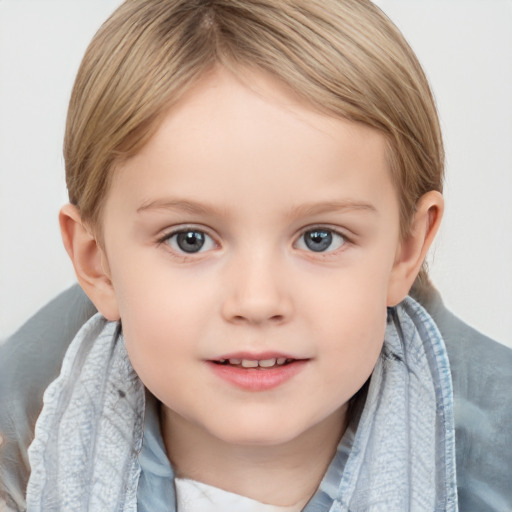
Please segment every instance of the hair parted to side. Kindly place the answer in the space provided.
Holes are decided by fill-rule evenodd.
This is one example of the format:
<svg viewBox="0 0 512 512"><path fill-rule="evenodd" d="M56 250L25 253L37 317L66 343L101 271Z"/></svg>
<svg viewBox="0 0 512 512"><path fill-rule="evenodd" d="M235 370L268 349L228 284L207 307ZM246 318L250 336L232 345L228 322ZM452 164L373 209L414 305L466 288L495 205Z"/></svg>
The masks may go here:
<svg viewBox="0 0 512 512"><path fill-rule="evenodd" d="M444 155L441 133L434 100L423 70L410 47L394 24L370 0L126 0L101 27L88 47L78 73L69 105L64 148L67 183L70 201L77 206L84 221L98 229L101 211L116 164L137 153L155 132L167 111L201 76L218 64L240 73L245 69L260 70L277 77L313 106L326 113L369 125L381 131L388 139L390 168L400 201L401 231L405 236L418 199L429 190L442 191Z"/></svg>

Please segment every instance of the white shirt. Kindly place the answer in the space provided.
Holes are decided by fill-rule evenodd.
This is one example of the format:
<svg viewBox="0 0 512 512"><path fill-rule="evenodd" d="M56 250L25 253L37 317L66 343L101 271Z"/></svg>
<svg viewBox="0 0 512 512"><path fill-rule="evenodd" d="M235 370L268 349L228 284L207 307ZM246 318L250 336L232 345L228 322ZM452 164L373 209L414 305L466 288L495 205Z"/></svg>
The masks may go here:
<svg viewBox="0 0 512 512"><path fill-rule="evenodd" d="M178 512L211 512L220 511L224 512L228 511L245 512L300 512L305 504L304 502L291 506L276 506L262 503L253 499L226 491L219 488L196 481L182 478L175 478L175 484L177 499L177 506Z"/></svg>

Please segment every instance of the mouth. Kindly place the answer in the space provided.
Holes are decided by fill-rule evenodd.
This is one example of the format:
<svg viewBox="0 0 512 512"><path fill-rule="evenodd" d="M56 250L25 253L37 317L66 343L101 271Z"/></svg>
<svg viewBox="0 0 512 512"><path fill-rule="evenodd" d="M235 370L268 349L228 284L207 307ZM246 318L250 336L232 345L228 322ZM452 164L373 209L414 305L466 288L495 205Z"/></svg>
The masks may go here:
<svg viewBox="0 0 512 512"><path fill-rule="evenodd" d="M280 386L302 372L306 368L310 358L303 359L291 357L289 355L272 353L274 354L234 354L216 359L207 361L213 373L223 380L241 389L254 392L271 390Z"/></svg>
<svg viewBox="0 0 512 512"><path fill-rule="evenodd" d="M282 367L299 360L285 357L273 357L271 358L259 359L237 358L220 359L212 362L219 365L235 367L236 368L266 370Z"/></svg>

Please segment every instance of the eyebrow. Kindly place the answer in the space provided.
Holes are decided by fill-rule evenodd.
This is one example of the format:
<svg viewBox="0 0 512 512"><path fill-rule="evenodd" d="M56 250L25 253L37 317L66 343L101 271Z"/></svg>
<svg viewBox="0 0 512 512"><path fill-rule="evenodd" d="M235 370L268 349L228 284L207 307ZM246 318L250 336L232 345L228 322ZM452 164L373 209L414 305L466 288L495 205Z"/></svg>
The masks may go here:
<svg viewBox="0 0 512 512"><path fill-rule="evenodd" d="M340 201L313 202L300 205L291 209L290 216L311 216L333 212L362 211L366 211L370 213L377 214L377 209L370 203L348 199ZM191 200L168 198L164 198L147 201L137 208L137 213L153 210L180 210L191 214L206 215L219 214L218 210L214 207L203 203Z"/></svg>
<svg viewBox="0 0 512 512"><path fill-rule="evenodd" d="M181 210L193 214L211 214L216 212L216 208L195 201L169 198L165 198L161 199L158 199L147 201L137 208L137 213L141 213L150 210Z"/></svg>
<svg viewBox="0 0 512 512"><path fill-rule="evenodd" d="M306 204L300 205L292 209L292 215L303 216L312 216L325 213L336 212L359 211L365 211L370 213L377 214L378 212L374 205L366 202L348 199L340 201L332 201Z"/></svg>

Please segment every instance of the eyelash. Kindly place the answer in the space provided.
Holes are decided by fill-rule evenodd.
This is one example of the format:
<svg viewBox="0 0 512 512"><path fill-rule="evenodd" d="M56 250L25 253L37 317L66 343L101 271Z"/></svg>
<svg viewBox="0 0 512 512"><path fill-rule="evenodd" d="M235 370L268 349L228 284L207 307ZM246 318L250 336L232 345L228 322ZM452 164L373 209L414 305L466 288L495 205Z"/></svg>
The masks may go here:
<svg viewBox="0 0 512 512"><path fill-rule="evenodd" d="M198 228L191 226L176 229L165 234L156 241L158 245L167 244L173 253L181 258L189 258L201 253L209 251L218 245L210 234L203 229ZM293 244L293 247L303 250L309 253L323 255L336 253L347 245L352 243L350 239L344 234L332 228L321 226L311 226L302 230L299 236ZM203 242L197 251L188 251L179 246L179 241L175 240L178 247L173 247L170 241L175 237L179 237L179 235L186 235L191 233L200 234L204 238ZM320 236L319 244L321 249L323 239L327 239L329 245L323 250L314 250L308 243L304 237L308 234L313 234L316 232L317 235L323 234L328 236ZM328 249L338 237L339 247L332 249ZM209 244L213 245L202 251L204 244ZM304 247L300 247L301 242ZM186 241L186 239L180 242Z"/></svg>
<svg viewBox="0 0 512 512"><path fill-rule="evenodd" d="M172 254L181 258L188 258L206 251L202 249L205 243L214 246L205 250L210 250L216 246L217 244L212 236L205 230L191 226L186 226L171 231L165 234L156 241L159 246L164 244L168 245ZM186 235L193 233L203 235L203 242L197 251L187 251L180 247L172 247L171 242L174 237L179 237L179 235ZM179 244L178 239L175 244Z"/></svg>
<svg viewBox="0 0 512 512"><path fill-rule="evenodd" d="M352 243L350 239L343 233L333 228L322 226L311 226L303 230L293 246L313 254L323 255L334 254L340 251L348 244ZM316 251L310 247L306 241L305 236L308 234L313 234L316 233L327 233L329 245L325 250ZM334 242L334 238L338 238L340 246L333 249L328 249ZM301 242L308 247L298 247Z"/></svg>

